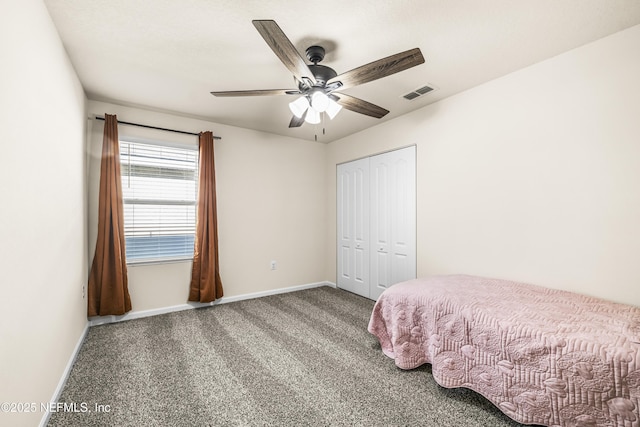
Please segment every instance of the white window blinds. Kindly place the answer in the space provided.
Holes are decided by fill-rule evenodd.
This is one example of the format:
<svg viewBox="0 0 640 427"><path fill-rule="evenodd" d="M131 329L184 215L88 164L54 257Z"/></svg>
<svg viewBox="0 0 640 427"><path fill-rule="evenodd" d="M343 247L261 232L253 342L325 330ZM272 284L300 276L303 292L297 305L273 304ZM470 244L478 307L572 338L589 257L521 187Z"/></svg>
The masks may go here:
<svg viewBox="0 0 640 427"><path fill-rule="evenodd" d="M186 259L193 258L198 174L198 148L179 148L135 142L120 141L120 154L123 196L126 255L128 263Z"/></svg>

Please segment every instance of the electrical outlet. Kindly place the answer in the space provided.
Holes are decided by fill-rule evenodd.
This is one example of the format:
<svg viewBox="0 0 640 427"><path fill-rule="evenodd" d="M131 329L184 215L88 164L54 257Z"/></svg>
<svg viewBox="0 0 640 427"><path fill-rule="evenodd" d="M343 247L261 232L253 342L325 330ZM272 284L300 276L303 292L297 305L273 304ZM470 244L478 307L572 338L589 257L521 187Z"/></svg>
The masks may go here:
<svg viewBox="0 0 640 427"><path fill-rule="evenodd" d="M277 264L275 260L272 260L270 264L271 271L272 270L276 270Z"/></svg>
<svg viewBox="0 0 640 427"><path fill-rule="evenodd" d="M85 296L85 285L83 285L82 288L82 297L84 300Z"/></svg>

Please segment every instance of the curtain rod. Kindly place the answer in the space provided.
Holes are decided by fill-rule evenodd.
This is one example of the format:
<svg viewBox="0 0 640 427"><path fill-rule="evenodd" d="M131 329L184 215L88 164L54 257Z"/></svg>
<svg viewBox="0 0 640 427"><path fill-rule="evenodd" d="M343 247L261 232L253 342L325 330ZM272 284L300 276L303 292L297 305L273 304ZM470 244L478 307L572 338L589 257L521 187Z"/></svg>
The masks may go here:
<svg viewBox="0 0 640 427"><path fill-rule="evenodd" d="M145 128L160 130L173 132L183 134L198 136L200 133L196 133L178 130L172 129L153 126L135 123L118 120L118 123L122 124L135 126ZM105 119L104 117L96 116L95 119L104 121ZM213 139L218 140L223 139L219 136L213 136Z"/></svg>

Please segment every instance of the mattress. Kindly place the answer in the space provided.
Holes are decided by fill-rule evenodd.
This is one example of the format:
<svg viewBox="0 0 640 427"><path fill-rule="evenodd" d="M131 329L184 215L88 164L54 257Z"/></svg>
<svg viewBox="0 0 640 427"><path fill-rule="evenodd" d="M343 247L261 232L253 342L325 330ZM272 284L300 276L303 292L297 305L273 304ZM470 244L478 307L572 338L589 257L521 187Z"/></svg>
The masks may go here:
<svg viewBox="0 0 640 427"><path fill-rule="evenodd" d="M465 387L480 393L507 415L520 423L550 426L640 426L640 308L569 292L509 281L460 275L421 278L397 284L384 291L375 304L368 329L380 342L382 350L401 369L412 369L426 363L432 364L432 373L438 384L446 388Z"/></svg>

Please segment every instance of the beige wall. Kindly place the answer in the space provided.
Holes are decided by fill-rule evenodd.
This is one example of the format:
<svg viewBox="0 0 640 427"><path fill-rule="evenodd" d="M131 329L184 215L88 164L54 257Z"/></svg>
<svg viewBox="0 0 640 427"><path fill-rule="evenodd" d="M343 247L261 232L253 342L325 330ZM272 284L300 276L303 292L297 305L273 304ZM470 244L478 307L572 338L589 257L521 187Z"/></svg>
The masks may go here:
<svg viewBox="0 0 640 427"><path fill-rule="evenodd" d="M318 143L295 139L152 111L89 100L89 115L117 114L120 120L194 132L210 130L224 139L215 141L220 263L225 296L235 296L319 282L325 280L326 214L324 203L326 198L325 165L325 146ZM129 287L134 311L150 310L185 304L187 302L191 267L191 261L159 265L129 266ZM97 216L97 195L103 122L90 119L89 177L89 259L92 259L95 248ZM120 125L120 136L166 140L197 144L197 137ZM277 260L277 270L270 270L270 260Z"/></svg>
<svg viewBox="0 0 640 427"><path fill-rule="evenodd" d="M0 14L0 141L2 148L0 156L0 309L0 402L37 402L36 412L11 414L0 412L0 426L36 426L44 416L39 405L50 401L86 326L86 300L82 297L87 275L85 148L85 96L44 5L40 0L24 0L7 5Z"/></svg>
<svg viewBox="0 0 640 427"><path fill-rule="evenodd" d="M335 166L339 163L396 147L417 144L417 237L418 275L463 273L518 280L590 294L640 306L640 263L637 259L640 247L640 25L506 76L393 120L330 144L327 153L327 276L335 282Z"/></svg>

